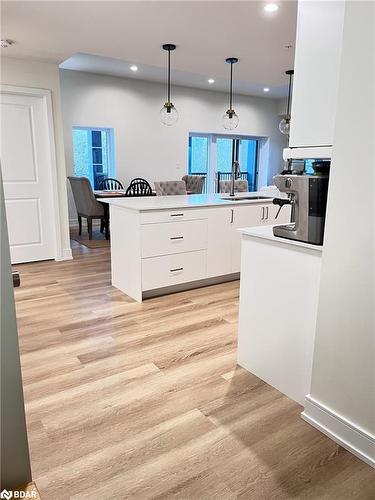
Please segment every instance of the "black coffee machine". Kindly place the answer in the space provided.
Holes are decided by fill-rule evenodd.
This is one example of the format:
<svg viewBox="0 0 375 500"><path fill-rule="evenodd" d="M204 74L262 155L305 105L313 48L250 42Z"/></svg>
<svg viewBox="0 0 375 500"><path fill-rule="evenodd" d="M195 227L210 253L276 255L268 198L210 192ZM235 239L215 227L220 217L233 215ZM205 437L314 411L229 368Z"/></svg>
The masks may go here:
<svg viewBox="0 0 375 500"><path fill-rule="evenodd" d="M280 237L304 242L317 245L323 245L325 219L328 189L330 161L315 161L312 165L315 174L298 173L294 173L292 169L284 170L282 174L274 176L274 183L281 192L287 193L288 198L274 198L273 203L279 205L279 213L282 207L287 204L292 205L292 223L273 227L273 235Z"/></svg>

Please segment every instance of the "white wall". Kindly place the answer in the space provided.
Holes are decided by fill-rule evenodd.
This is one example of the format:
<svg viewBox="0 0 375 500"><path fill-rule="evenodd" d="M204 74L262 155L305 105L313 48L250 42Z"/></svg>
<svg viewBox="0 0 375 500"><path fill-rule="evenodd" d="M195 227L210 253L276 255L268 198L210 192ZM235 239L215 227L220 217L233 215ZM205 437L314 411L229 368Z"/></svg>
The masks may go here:
<svg viewBox="0 0 375 500"><path fill-rule="evenodd" d="M69 257L70 251L67 199L66 177L64 147L63 138L63 129L61 111L61 103L59 73L58 65L54 64L35 61L15 59L6 57L1 57L1 84L47 89L51 91L52 96L53 114L55 137L56 158L57 168L57 178L59 194L59 212L61 227L61 238L64 256Z"/></svg>
<svg viewBox="0 0 375 500"><path fill-rule="evenodd" d="M221 123L221 118L227 108L227 95L223 93L180 87L173 87L173 101L179 112L179 122L171 128L160 124L159 112L165 100L165 86L161 84L67 70L60 70L61 82L66 162L68 175L73 174L72 141L72 126L92 126L113 128L115 137L115 158L117 171L116 175L126 186L133 177L143 177L150 181L179 179L187 172L188 142L189 132L225 133ZM283 168L282 149L285 145L285 139L278 130L277 100L243 96L235 96L235 108L240 118L240 123L236 133L256 136L269 137L269 163L268 182L273 175ZM70 196L69 211L71 219L76 218L74 203Z"/></svg>
<svg viewBox="0 0 375 500"><path fill-rule="evenodd" d="M375 134L374 121L374 4L370 2L346 2L342 53L332 162L324 248L312 378L311 396L330 410L366 433L375 435L375 346L374 299L374 138Z"/></svg>

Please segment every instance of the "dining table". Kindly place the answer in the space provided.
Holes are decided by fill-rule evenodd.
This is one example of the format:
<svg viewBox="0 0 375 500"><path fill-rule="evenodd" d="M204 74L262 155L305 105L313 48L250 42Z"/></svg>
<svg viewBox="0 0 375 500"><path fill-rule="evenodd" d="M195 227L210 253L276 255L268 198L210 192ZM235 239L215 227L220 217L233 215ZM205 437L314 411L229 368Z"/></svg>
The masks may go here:
<svg viewBox="0 0 375 500"><path fill-rule="evenodd" d="M94 190L94 195L96 199L105 198L124 197L126 196L126 190L122 189L118 189L120 190Z"/></svg>
<svg viewBox="0 0 375 500"><path fill-rule="evenodd" d="M125 197L126 195L126 190L122 189L117 189L119 190L93 190L95 198L99 199L102 198L106 198ZM186 194L190 195L194 193L193 192L188 190ZM152 196L156 196L156 193L153 189L152 194Z"/></svg>
<svg viewBox="0 0 375 500"><path fill-rule="evenodd" d="M110 198L116 198L125 197L126 195L126 190L122 189L118 189L120 190L93 190L94 195L96 199L100 202L101 199ZM106 203L102 203L103 208L104 210L104 214L106 226L106 235L110 235L109 226L109 205Z"/></svg>

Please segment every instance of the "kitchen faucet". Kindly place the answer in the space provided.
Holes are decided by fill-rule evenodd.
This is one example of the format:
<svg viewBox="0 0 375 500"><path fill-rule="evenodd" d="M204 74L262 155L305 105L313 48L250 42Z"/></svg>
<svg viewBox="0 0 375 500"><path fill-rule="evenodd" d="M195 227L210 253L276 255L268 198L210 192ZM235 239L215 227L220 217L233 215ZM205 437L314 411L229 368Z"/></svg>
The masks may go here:
<svg viewBox="0 0 375 500"><path fill-rule="evenodd" d="M232 164L231 177L231 183L230 196L234 197L235 193L235 180L240 178L241 173L240 168L239 162L236 160L234 160Z"/></svg>

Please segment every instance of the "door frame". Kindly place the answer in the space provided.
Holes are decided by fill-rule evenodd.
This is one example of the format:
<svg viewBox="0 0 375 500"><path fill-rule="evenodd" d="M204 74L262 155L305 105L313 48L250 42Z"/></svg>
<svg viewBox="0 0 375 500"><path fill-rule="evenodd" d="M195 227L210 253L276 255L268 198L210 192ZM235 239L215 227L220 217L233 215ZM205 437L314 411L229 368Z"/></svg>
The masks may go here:
<svg viewBox="0 0 375 500"><path fill-rule="evenodd" d="M64 260L64 251L62 247L61 226L59 200L58 182L55 139L52 99L52 90L11 85L0 84L0 94L19 95L37 97L42 98L43 107L47 118L48 138L48 148L51 170L51 176L52 204L54 225L55 229L54 233L54 259L57 261Z"/></svg>

